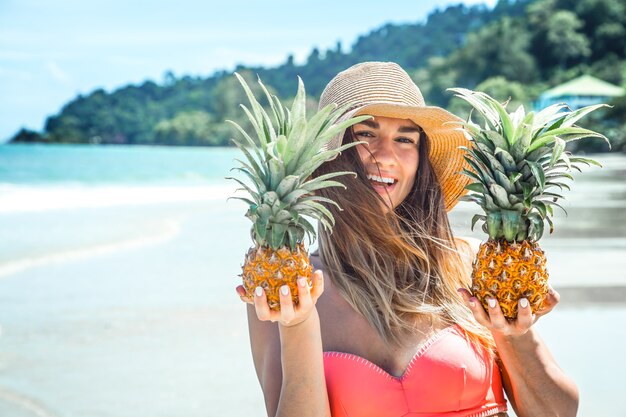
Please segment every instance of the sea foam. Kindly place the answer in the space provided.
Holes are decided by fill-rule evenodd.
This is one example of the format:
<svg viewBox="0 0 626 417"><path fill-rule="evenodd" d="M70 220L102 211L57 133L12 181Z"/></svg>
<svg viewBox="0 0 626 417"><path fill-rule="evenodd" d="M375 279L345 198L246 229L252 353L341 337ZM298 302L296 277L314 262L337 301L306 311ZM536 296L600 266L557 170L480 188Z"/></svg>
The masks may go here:
<svg viewBox="0 0 626 417"><path fill-rule="evenodd" d="M234 186L225 184L195 186L143 185L69 185L64 184L54 185L26 185L0 184L0 214L27 212L39 212L68 209L144 205L183 202L196 202L224 200L234 194Z"/></svg>

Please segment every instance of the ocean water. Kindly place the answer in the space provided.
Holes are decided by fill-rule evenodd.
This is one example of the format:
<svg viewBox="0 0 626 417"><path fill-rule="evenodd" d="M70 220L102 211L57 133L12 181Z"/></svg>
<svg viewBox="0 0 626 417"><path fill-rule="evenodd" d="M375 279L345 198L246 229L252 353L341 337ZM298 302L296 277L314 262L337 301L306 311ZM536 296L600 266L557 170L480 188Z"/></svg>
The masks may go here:
<svg viewBox="0 0 626 417"><path fill-rule="evenodd" d="M226 201L237 185L224 179L239 153L231 148L100 147L62 145L0 146L0 416L122 417L127 416L264 416L263 403L251 360L244 307L234 292L245 250L251 245L244 205L236 200ZM621 377L626 367L619 359L626 346L626 330L620 324L626 315L622 297L626 278L626 156L601 156L605 169L592 168L578 176L566 203L569 216L557 215L555 233L544 240L553 286L562 291L563 304L536 324L561 367L576 380L581 391L581 415L626 415L626 401L621 394ZM468 228L474 209L470 204L459 204L449 216L457 234L482 237Z"/></svg>

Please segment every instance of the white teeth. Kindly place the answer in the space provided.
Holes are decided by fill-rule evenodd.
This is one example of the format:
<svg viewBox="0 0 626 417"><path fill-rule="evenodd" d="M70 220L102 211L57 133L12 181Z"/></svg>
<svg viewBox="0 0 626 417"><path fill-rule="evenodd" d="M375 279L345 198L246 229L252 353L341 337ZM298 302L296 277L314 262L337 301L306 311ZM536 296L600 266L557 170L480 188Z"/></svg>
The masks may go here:
<svg viewBox="0 0 626 417"><path fill-rule="evenodd" d="M368 179L389 184L393 184L396 180L392 178L382 177L376 175L368 174Z"/></svg>

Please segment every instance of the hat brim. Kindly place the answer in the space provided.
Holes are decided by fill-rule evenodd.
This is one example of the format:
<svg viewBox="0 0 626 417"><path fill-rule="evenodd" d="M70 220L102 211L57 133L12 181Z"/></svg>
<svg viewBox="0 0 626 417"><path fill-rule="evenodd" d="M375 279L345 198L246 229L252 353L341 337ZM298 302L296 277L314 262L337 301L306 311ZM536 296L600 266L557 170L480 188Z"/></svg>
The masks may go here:
<svg viewBox="0 0 626 417"><path fill-rule="evenodd" d="M471 143L459 125L463 120L442 108L434 106L404 106L387 103L372 103L367 105L352 109L341 116L337 122L345 121L355 116L364 115L369 115L411 120L423 129L429 138L430 148L428 156L442 190L446 210L450 211L458 202L460 197L467 193L465 186L470 183L471 179L461 173L462 169L470 169L463 157L465 152L460 146L471 147ZM332 139L326 147L332 149L340 147L345 132L341 132Z"/></svg>

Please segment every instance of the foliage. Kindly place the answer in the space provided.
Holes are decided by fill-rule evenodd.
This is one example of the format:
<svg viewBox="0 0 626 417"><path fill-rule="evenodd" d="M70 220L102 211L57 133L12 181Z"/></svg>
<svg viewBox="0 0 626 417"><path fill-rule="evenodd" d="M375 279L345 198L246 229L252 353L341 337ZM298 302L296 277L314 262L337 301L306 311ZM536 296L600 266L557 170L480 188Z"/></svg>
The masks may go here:
<svg viewBox="0 0 626 417"><path fill-rule="evenodd" d="M155 138L157 142L166 145L183 145L187 144L194 145L207 145L216 144L216 131L217 127L213 115L205 111L195 110L194 111L180 112L174 118L160 121L155 127Z"/></svg>
<svg viewBox="0 0 626 417"><path fill-rule="evenodd" d="M45 142L45 138L37 132L27 129L22 128L13 138L13 142L18 143L34 143Z"/></svg>
<svg viewBox="0 0 626 417"><path fill-rule="evenodd" d="M270 91L288 102L295 91L297 75L307 83L307 107L316 108L316 99L332 76L354 64L367 60L395 61L404 67L420 87L428 103L462 113L463 109L446 89L452 86L484 90L501 100L512 99L509 109L518 104L530 105L543 90L583 74L590 74L615 84L626 85L626 4L612 0L499 0L495 7L457 5L433 11L423 23L387 24L361 37L346 52L339 42L329 50L312 49L304 64L296 64L291 54L284 63L273 68L237 66L236 71L244 76L249 85L253 85L257 75L263 79ZM249 121L242 119L238 104L245 101L231 72L222 71L205 78L184 76L179 78L167 71L160 84L150 81L109 92L100 89L71 101L47 121L39 141L74 143L188 145L210 146L229 145L234 130L223 121L230 119L246 127ZM598 121L597 130L609 129L621 138L626 130L623 110L616 106L610 118ZM39 140L21 131L14 136L13 141Z"/></svg>
<svg viewBox="0 0 626 417"><path fill-rule="evenodd" d="M469 34L466 45L452 54L448 61L448 65L463 69L457 82L462 85L475 85L488 78L496 76L503 76L508 79L526 83L537 81L537 72L535 60L528 51L530 43L530 37L521 22L506 17L483 28L477 32Z"/></svg>

